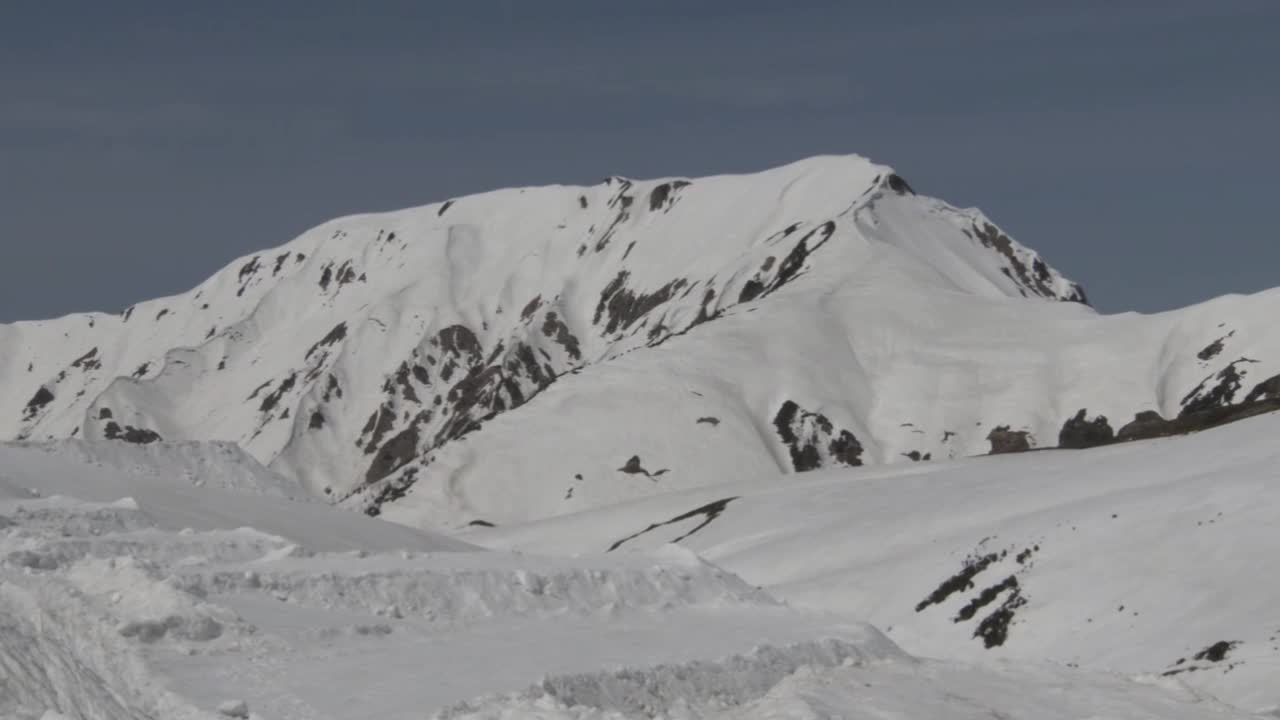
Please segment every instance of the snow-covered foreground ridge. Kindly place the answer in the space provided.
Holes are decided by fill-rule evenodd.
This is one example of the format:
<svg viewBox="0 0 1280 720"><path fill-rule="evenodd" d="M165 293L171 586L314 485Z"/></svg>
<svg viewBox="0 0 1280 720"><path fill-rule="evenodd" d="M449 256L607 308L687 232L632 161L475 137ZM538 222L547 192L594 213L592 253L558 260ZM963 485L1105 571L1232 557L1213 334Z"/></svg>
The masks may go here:
<svg viewBox="0 0 1280 720"><path fill-rule="evenodd" d="M72 444L0 445L0 717L22 720L246 717L277 720L523 718L727 718L1254 718L1277 709L1277 585L1262 568L1280 509L1273 476L1280 416L1273 414L1191 436L1100 448L894 467L826 470L791 483L745 483L692 490L520 526L472 530L467 537L494 550L329 507L257 492L242 477L230 488L181 477L197 452L157 454L145 473ZM998 627L1001 642L985 649L983 626ZM883 633L858 618L875 617Z"/></svg>
<svg viewBox="0 0 1280 720"><path fill-rule="evenodd" d="M559 515L660 492L824 467L949 458L1007 450L1100 442L1119 432L1158 434L1165 419L1280 398L1279 292L1227 298L1159 316L1099 316L1084 304L1084 292L980 214L918 195L890 169L850 156L814 158L752 175L636 181L613 177L593 186L501 190L403 211L337 219L277 248L240 259L186 294L138 304L119 315L95 314L0 326L0 438L38 440L73 437L141 444L194 440L231 442L315 496L419 526L459 527L474 521L502 523Z"/></svg>
<svg viewBox="0 0 1280 720"><path fill-rule="evenodd" d="M788 482L735 483L681 492L517 526L471 530L465 538L489 547L546 553L647 551L673 541L800 609L849 613L875 625L912 654L968 661L1052 662L1062 666L1180 682L1250 709L1280 713L1280 614L1280 582L1270 573L1280 525L1280 413L1271 413L1200 433L1084 450L1062 450L894 467L822 470Z"/></svg>

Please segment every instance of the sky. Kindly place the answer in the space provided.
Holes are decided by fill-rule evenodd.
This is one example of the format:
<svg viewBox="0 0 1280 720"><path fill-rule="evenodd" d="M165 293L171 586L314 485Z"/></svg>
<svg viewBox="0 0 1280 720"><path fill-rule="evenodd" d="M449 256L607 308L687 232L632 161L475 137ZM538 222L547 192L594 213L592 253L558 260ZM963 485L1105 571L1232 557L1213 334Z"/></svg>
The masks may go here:
<svg viewBox="0 0 1280 720"><path fill-rule="evenodd" d="M139 300L185 291L237 257L283 243L333 216L411 206L504 186L596 182L609 174L641 178L760 170L816 154L857 153L893 167L919 192L983 210L1012 235L1084 286L1101 312L1162 311L1232 292L1252 292L1280 285L1280 238L1272 218L1280 159L1280 3L1276 0L1129 0L920 2L652 0L624 3L576 0L356 3L332 0L194 3L144 0L6 0L0 10L0 323L90 310L117 311Z"/></svg>

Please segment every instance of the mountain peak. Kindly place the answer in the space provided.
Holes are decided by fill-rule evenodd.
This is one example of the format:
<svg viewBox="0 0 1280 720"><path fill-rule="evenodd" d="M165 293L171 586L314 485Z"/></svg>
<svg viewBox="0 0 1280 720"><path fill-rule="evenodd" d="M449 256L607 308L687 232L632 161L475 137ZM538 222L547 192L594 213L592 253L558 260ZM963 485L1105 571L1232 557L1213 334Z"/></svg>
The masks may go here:
<svg viewBox="0 0 1280 720"><path fill-rule="evenodd" d="M1204 375L1170 360L1176 378L1137 382L1117 375L1118 392L1085 390L1071 359L1084 327L1115 327L1083 306L1084 291L980 213L917 194L894 170L857 156L821 156L753 174L641 180L613 176L594 186L551 186L497 190L400 211L343 217L311 229L285 245L241 258L183 295L140 303L117 317L83 316L0 327L0 437L147 443L198 440L230 441L318 497L417 523L455 523L557 514L671 487L832 463L878 463L986 452L990 427L1004 424L1030 438L1051 437L1080 407L1124 414L1153 408L1172 413L1165 383L1180 387ZM619 472L633 457L644 472Z"/></svg>

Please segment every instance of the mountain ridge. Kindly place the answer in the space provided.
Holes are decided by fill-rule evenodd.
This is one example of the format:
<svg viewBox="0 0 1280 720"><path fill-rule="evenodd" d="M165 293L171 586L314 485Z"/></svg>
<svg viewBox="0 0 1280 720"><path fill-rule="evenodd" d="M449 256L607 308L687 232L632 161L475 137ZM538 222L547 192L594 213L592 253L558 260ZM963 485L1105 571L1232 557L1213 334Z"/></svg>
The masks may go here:
<svg viewBox="0 0 1280 720"><path fill-rule="evenodd" d="M1208 410L1274 397L1277 339L1263 320L1277 295L1228 298L1157 316L1100 316L1087 309L1084 291L979 213L918 195L891 169L855 156L823 156L749 175L634 180L613 176L596 185L504 189L393 212L350 216L325 223L276 248L240 258L187 293L134 305L119 316L92 314L1 327L0 377L0 437L27 441L71 437L140 443L192 440L230 441L317 496L416 525L530 519L712 481L730 474L916 460L1046 446L1070 420L1155 413L1168 420L1190 407ZM1117 356L1132 366L1094 390L1081 382ZM689 414L688 431L669 426L671 414Z"/></svg>

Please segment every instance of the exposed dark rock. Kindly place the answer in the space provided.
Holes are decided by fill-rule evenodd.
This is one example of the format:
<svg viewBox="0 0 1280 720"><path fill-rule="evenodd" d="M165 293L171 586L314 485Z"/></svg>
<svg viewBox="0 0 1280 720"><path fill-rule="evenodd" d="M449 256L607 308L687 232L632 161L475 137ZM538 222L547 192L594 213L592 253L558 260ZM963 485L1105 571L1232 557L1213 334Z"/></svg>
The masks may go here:
<svg viewBox="0 0 1280 720"><path fill-rule="evenodd" d="M430 377L427 368L419 364L414 364L411 369L412 374L415 380L424 385L430 384Z"/></svg>
<svg viewBox="0 0 1280 720"><path fill-rule="evenodd" d="M78 358L71 363L71 367L87 371L95 370L101 368L101 361L97 356L98 352L98 348L94 347Z"/></svg>
<svg viewBox="0 0 1280 720"><path fill-rule="evenodd" d="M381 507L384 503L396 501L404 497L415 482L418 471L418 467L408 467L401 473L399 477L390 479L377 490L364 510L365 514L376 518L381 512Z"/></svg>
<svg viewBox="0 0 1280 720"><path fill-rule="evenodd" d="M750 302L763 294L766 289L764 283L760 280L752 278L745 283L740 292L738 300L741 303Z"/></svg>
<svg viewBox="0 0 1280 720"><path fill-rule="evenodd" d="M363 443L366 454L372 454L380 447L383 437L394 427L395 419L395 411L389 403L384 403L370 415L361 433L362 437L368 436L368 440Z"/></svg>
<svg viewBox="0 0 1280 720"><path fill-rule="evenodd" d="M346 260L339 268L335 277L339 287L353 282L358 278L350 260Z"/></svg>
<svg viewBox="0 0 1280 720"><path fill-rule="evenodd" d="M1079 449L1093 447L1110 443L1114 440L1115 434L1105 416L1099 416L1091 421L1086 420L1087 409L1081 409L1074 417L1067 420L1060 431L1058 444L1060 448Z"/></svg>
<svg viewBox="0 0 1280 720"><path fill-rule="evenodd" d="M149 370L149 362L144 362L132 373L132 377L136 378L140 378L146 375Z"/></svg>
<svg viewBox="0 0 1280 720"><path fill-rule="evenodd" d="M149 429L138 428L131 426L126 426L122 429L115 421L109 421L104 428L104 435L107 439L116 440L137 444L149 444L163 439L159 434Z"/></svg>
<svg viewBox="0 0 1280 720"><path fill-rule="evenodd" d="M992 603L1003 592L1007 590L1017 590L1019 586L1016 576L1010 575L1000 582L984 589L958 612L952 622L958 623L970 620L976 615L978 611Z"/></svg>
<svg viewBox="0 0 1280 720"><path fill-rule="evenodd" d="M259 260L258 256L254 256L251 260L247 262L239 269L238 278L242 283L253 276L259 268Z"/></svg>
<svg viewBox="0 0 1280 720"><path fill-rule="evenodd" d="M323 337L309 348L305 354L304 359L310 359L312 355L324 347L331 346L345 338L347 333L347 327L345 322L341 322L336 325Z"/></svg>
<svg viewBox="0 0 1280 720"><path fill-rule="evenodd" d="M607 206L611 208L618 207L618 212L614 219L597 240L594 248L596 252L601 252L607 247L620 226L630 218L630 208L634 201L633 197L625 193L633 186L630 180L620 179L620 188L617 194L607 202Z"/></svg>
<svg viewBox="0 0 1280 720"><path fill-rule="evenodd" d="M1182 409L1179 417L1210 409L1223 407L1232 404L1236 393L1240 390L1245 371L1237 368L1237 365L1244 363L1254 363L1258 361L1243 357L1230 363L1215 375L1205 379L1181 400ZM1206 385L1213 379L1217 380L1216 384L1206 390Z"/></svg>
<svg viewBox="0 0 1280 720"><path fill-rule="evenodd" d="M1219 641L1198 652L1193 659L1211 662L1220 662L1227 658L1228 654L1241 643L1238 641Z"/></svg>
<svg viewBox="0 0 1280 720"><path fill-rule="evenodd" d="M280 384L276 389L264 397L260 404L259 409L261 413L268 413L274 409L285 394L291 390L296 385L296 373L290 373Z"/></svg>
<svg viewBox="0 0 1280 720"><path fill-rule="evenodd" d="M166 308L160 310L157 314L155 318L157 321L161 319L166 315L169 314L169 310Z"/></svg>
<svg viewBox="0 0 1280 720"><path fill-rule="evenodd" d="M375 457L365 474L365 484L371 484L383 479L410 462L417 456L419 441L419 421L415 419L409 426L393 437L377 450Z"/></svg>
<svg viewBox="0 0 1280 720"><path fill-rule="evenodd" d="M680 189L689 185L688 181L680 180L667 183L663 183L655 187L650 193L649 206L651 211L656 211L664 208L664 205L668 210L675 200L675 193Z"/></svg>
<svg viewBox="0 0 1280 720"><path fill-rule="evenodd" d="M485 520L477 519L469 522L468 525L470 527L481 527L492 528L497 526L493 523Z"/></svg>
<svg viewBox="0 0 1280 720"><path fill-rule="evenodd" d="M442 204L438 211L437 216L440 217L444 215L452 206L454 204L454 200L449 200Z"/></svg>
<svg viewBox="0 0 1280 720"><path fill-rule="evenodd" d="M1013 241L998 228L986 221L983 225L973 224L970 235L987 247L992 249L1004 257L1008 264L1002 271L1020 287L1045 298L1055 298L1059 297L1050 283L1051 275L1047 267L1037 261L1033 261L1033 267L1029 269L1014 250ZM1087 299L1082 288L1073 284L1069 293L1059 299L1087 304Z"/></svg>
<svg viewBox="0 0 1280 720"><path fill-rule="evenodd" d="M809 256L827 242L834 232L837 224L833 221L827 221L822 225L812 230L804 236L778 266L777 274L774 280L766 290L766 294L772 292L786 284L799 275ZM811 248L808 244L816 235L820 235Z"/></svg>
<svg viewBox="0 0 1280 720"><path fill-rule="evenodd" d="M973 637L982 639L986 649L1002 646L1007 640L1010 627L1015 617L1016 610L1026 605L1026 600L1017 586L1016 581L1013 590L998 609L983 619L975 630Z"/></svg>
<svg viewBox="0 0 1280 720"><path fill-rule="evenodd" d="M30 420L38 414L41 410L55 399L54 395L48 388L41 386L27 403L24 410L24 420Z"/></svg>
<svg viewBox="0 0 1280 720"><path fill-rule="evenodd" d="M889 188L899 195L915 195L916 193L906 181L897 174L889 174L885 180Z"/></svg>
<svg viewBox="0 0 1280 720"><path fill-rule="evenodd" d="M1000 558L996 552L979 556L971 556L965 560L960 571L943 581L923 600L916 605L915 611L920 612L932 605L938 605L946 601L951 595L969 590L974 587L973 579L980 573Z"/></svg>
<svg viewBox="0 0 1280 720"><path fill-rule="evenodd" d="M745 283L739 294L739 303L747 302L772 293L798 276L803 269L808 257L825 243L834 232L836 226L834 221L828 221L822 225L809 231L792 249L779 265L772 278L768 275L775 265L775 258L771 256L767 257L754 277ZM792 234L799 228L800 224L796 223L789 226L777 237L784 238Z"/></svg>
<svg viewBox="0 0 1280 720"><path fill-rule="evenodd" d="M324 414L320 410L316 410L311 413L308 425L309 429L315 430L323 428L326 421Z"/></svg>
<svg viewBox="0 0 1280 720"><path fill-rule="evenodd" d="M276 257L272 273L273 277L279 274L285 262L289 259L290 253L286 252Z"/></svg>
<svg viewBox="0 0 1280 720"><path fill-rule="evenodd" d="M1207 361L1220 354L1224 347L1224 338L1218 338L1201 350L1197 355L1198 359L1202 361Z"/></svg>
<svg viewBox="0 0 1280 720"><path fill-rule="evenodd" d="M1008 425L995 427L989 434L987 439L991 444L990 454L997 454L1025 452L1031 449L1027 431L1012 431Z"/></svg>
<svg viewBox="0 0 1280 720"><path fill-rule="evenodd" d="M1280 411L1280 397L1268 397L1233 405L1213 407L1191 413L1184 413L1171 420L1165 420L1153 411L1145 411L1137 415L1134 420L1124 426L1117 434L1117 441L1128 441L1170 436L1197 432L1269 412Z"/></svg>
<svg viewBox="0 0 1280 720"><path fill-rule="evenodd" d="M779 409L774 419L774 426L783 444L789 451L793 468L797 472L803 472L819 468L828 462L850 466L862 465L860 455L864 450L854 435L847 430L837 430L829 419L820 413L803 411L795 401L787 400Z"/></svg>
<svg viewBox="0 0 1280 720"><path fill-rule="evenodd" d="M552 311L547 313L544 319L542 330L544 335L551 338L564 349L571 359L577 361L582 359L579 341L570 331L568 327L558 316L556 312Z"/></svg>
<svg viewBox="0 0 1280 720"><path fill-rule="evenodd" d="M717 417L707 416L705 417L701 417L696 420L697 424L708 424L714 427L719 425L720 421Z"/></svg>
<svg viewBox="0 0 1280 720"><path fill-rule="evenodd" d="M442 329L437 336L440 346L444 352L457 356L466 355L471 362L479 362L482 355L482 349L479 341L474 333L464 325L455 324Z"/></svg>
<svg viewBox="0 0 1280 720"><path fill-rule="evenodd" d="M635 292L625 286L630 273L623 269L603 290L593 318L593 323L599 325L607 315L605 332L611 334L619 330L625 330L652 311L673 298L677 292L688 285L688 281L682 278L676 278L652 293Z"/></svg>
<svg viewBox="0 0 1280 720"><path fill-rule="evenodd" d="M401 396L408 402L420 404L420 400L411 379L412 372L407 362L402 362L395 373L383 384L383 392L389 394L393 393L395 387L399 387L401 391Z"/></svg>
<svg viewBox="0 0 1280 720"><path fill-rule="evenodd" d="M659 528L701 516L704 518L702 522L687 532L671 541L673 543L679 543L701 530L721 515L730 503L738 498L734 496L712 502L672 518L666 521L652 524L640 531L616 541L608 548L607 552L611 552L617 549L627 542Z"/></svg>
<svg viewBox="0 0 1280 720"><path fill-rule="evenodd" d="M110 419L114 416L112 412L109 408L101 407L98 414L98 419L103 420Z"/></svg>
<svg viewBox="0 0 1280 720"><path fill-rule="evenodd" d="M847 430L841 430L838 435L831 440L828 450L833 460L838 464L850 466L858 466L862 464L860 458L863 448L853 434Z"/></svg>
<svg viewBox="0 0 1280 720"><path fill-rule="evenodd" d="M661 469L655 472L651 472L642 467L640 456L633 456L621 467L617 471L629 474L642 474L653 480L668 472L668 469Z"/></svg>
<svg viewBox="0 0 1280 720"><path fill-rule="evenodd" d="M521 315L522 320L529 321L533 316L542 305L541 295L538 295L528 302L522 310Z"/></svg>
<svg viewBox="0 0 1280 720"><path fill-rule="evenodd" d="M1123 441L1154 437L1158 436L1170 424L1158 412L1149 410L1137 413L1133 421L1121 427L1116 436L1117 440Z"/></svg>
<svg viewBox="0 0 1280 720"><path fill-rule="evenodd" d="M321 399L325 402L329 402L334 397L341 398L343 394L337 378L332 375L328 375L327 383Z"/></svg>

